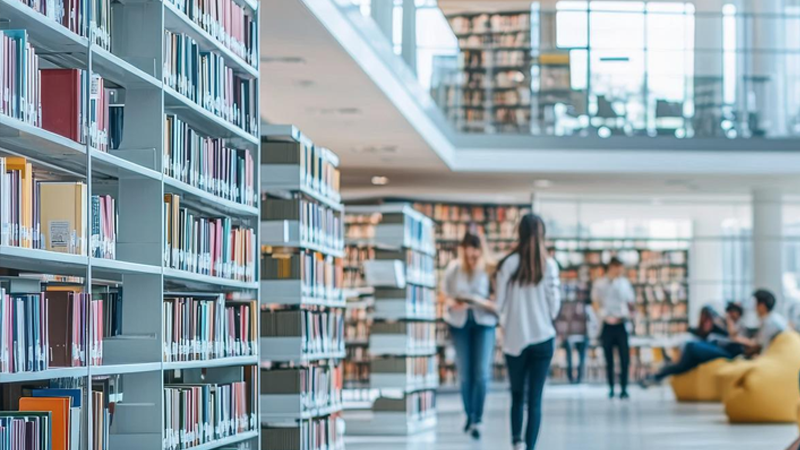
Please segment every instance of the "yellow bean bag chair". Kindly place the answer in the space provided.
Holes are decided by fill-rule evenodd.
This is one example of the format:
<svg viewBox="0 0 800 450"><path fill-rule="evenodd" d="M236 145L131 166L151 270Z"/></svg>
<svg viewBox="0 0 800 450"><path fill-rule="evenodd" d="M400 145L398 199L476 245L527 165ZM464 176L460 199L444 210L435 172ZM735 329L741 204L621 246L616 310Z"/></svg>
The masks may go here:
<svg viewBox="0 0 800 450"><path fill-rule="evenodd" d="M671 378L671 385L678 402L720 402L722 399L722 391L717 379L717 374L721 369L734 363L724 358L718 358L702 365L691 371Z"/></svg>
<svg viewBox="0 0 800 450"><path fill-rule="evenodd" d="M800 334L793 331L785 331L775 338L765 353L755 360L732 364L719 370L718 379L721 383L726 413L731 423L798 423L798 402L800 402L800 389L798 385L798 376L800 372Z"/></svg>

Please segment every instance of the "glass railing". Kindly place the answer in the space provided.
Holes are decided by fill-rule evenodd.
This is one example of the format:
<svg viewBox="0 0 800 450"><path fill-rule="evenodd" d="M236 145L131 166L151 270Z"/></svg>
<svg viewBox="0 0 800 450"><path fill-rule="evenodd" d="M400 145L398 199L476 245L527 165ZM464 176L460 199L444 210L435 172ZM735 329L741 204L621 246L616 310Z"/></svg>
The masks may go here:
<svg viewBox="0 0 800 450"><path fill-rule="evenodd" d="M762 0L752 2L752 9L744 11L724 2L717 2L717 11L683 2L591 1L563 1L531 4L530 10L485 14L444 14L433 0L336 0L340 5L381 21L376 5L391 5L391 17L378 24L397 57L409 62L408 44L413 42L416 52L411 68L454 130L461 133L516 134L543 136L623 136L738 139L747 138L794 139L800 137L800 3L792 1ZM410 29L402 17L413 12L417 25ZM413 39L403 33L413 29Z"/></svg>

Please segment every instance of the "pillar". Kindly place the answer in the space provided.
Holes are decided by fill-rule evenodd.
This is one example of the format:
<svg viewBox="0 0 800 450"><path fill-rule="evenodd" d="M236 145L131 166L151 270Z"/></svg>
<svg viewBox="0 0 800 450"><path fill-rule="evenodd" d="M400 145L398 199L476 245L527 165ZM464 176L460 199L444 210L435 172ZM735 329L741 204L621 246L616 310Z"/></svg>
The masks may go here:
<svg viewBox="0 0 800 450"><path fill-rule="evenodd" d="M391 44L393 41L393 18L394 0L371 0L371 16L378 27L384 34Z"/></svg>
<svg viewBox="0 0 800 450"><path fill-rule="evenodd" d="M721 127L722 113L721 106L724 100L724 73L723 50L723 7L727 2L723 0L706 0L699 2L695 2L694 65L694 92L695 114L692 123L695 135L699 137L719 137L723 132Z"/></svg>
<svg viewBox="0 0 800 450"><path fill-rule="evenodd" d="M712 214L696 214L693 223L693 234L699 238L692 241L689 258L689 291L688 318L691 326L698 326L700 312L704 306L711 306L720 312L724 310L726 301L732 299L725 298L722 285L724 264L723 257L723 241L715 237L721 236L721 222L719 216Z"/></svg>
<svg viewBox="0 0 800 450"><path fill-rule="evenodd" d="M750 131L763 133L770 137L784 137L787 132L787 115L785 99L785 56L784 51L786 47L784 28L784 0L749 0L748 5L752 18L750 31L753 41L749 48L753 49L751 60L748 95L755 99L755 104L750 104L750 111L757 114L759 129Z"/></svg>
<svg viewBox="0 0 800 450"><path fill-rule="evenodd" d="M753 276L753 285L755 289L763 288L768 289L774 293L780 302L782 297L783 285L783 249L782 232L783 228L782 211L782 193L777 189L758 189L753 191L752 200Z"/></svg>
<svg viewBox="0 0 800 450"><path fill-rule="evenodd" d="M401 54L406 63L411 70L416 74L417 60L417 33L416 28L417 14L415 0L403 0L402 37L402 50Z"/></svg>

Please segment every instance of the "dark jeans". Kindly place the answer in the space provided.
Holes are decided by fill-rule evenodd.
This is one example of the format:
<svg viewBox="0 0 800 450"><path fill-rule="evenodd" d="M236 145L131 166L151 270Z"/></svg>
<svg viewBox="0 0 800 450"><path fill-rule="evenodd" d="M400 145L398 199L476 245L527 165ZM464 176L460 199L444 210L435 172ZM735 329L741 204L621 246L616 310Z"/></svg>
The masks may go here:
<svg viewBox="0 0 800 450"><path fill-rule="evenodd" d="M562 347L566 352L567 376L570 383L575 384L580 384L585 373L585 363L587 351L587 344L588 338L585 336L572 336L563 340ZM573 359L574 352L578 352L578 363L577 372L574 370Z"/></svg>
<svg viewBox="0 0 800 450"><path fill-rule="evenodd" d="M542 396L546 379L549 372L551 362L554 352L554 343L552 339L545 342L529 346L518 356L506 355L507 365L512 393L511 419L512 443L526 442L527 450L535 450L542 419ZM526 389L527 391L527 427L524 441L522 437L522 430Z"/></svg>
<svg viewBox="0 0 800 450"><path fill-rule="evenodd" d="M481 423L490 379L495 339L495 327L484 326L477 323L470 311L466 325L462 328L450 327L456 353L456 364L461 387L461 394L465 412L470 423L475 424Z"/></svg>
<svg viewBox="0 0 800 450"><path fill-rule="evenodd" d="M626 392L628 383L630 359L630 353L628 337L628 332L624 322L616 325L604 324L601 337L606 363L606 370L608 385L612 391L615 385L615 368L614 349L617 349L620 360L620 384L622 392Z"/></svg>
<svg viewBox="0 0 800 450"><path fill-rule="evenodd" d="M666 366L659 371L654 377L660 381L669 376L679 375L690 371L704 363L720 358L732 359L735 355L724 349L714 344L700 341L693 341L686 344L679 361L675 364Z"/></svg>

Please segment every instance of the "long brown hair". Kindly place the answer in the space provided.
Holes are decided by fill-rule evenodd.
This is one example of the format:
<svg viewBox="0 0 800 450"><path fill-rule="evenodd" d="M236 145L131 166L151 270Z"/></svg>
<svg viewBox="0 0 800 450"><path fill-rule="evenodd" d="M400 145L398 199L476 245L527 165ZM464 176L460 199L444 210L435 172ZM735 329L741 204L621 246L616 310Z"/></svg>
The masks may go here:
<svg viewBox="0 0 800 450"><path fill-rule="evenodd" d="M545 224L540 216L530 213L523 216L518 228L518 241L513 252L504 258L501 265L513 254L519 254L519 264L515 272L510 278L510 282L522 285L538 285L543 279L546 268L548 255L545 242L546 232Z"/></svg>
<svg viewBox="0 0 800 450"><path fill-rule="evenodd" d="M461 270L465 272L470 279L472 278L477 269L483 269L484 260L483 259L484 247L482 239L477 235L467 231L459 244L459 248L458 250L461 263ZM466 250L470 248L476 249L481 251L481 259L476 266L468 267L466 260Z"/></svg>

